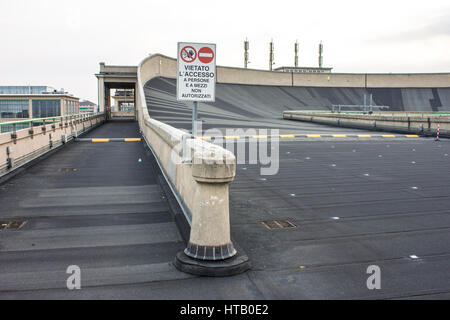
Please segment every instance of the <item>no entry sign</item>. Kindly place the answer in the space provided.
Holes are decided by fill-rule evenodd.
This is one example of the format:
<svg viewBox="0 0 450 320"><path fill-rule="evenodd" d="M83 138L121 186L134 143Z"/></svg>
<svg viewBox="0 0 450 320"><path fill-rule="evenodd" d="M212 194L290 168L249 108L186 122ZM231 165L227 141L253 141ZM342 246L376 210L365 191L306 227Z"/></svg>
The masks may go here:
<svg viewBox="0 0 450 320"><path fill-rule="evenodd" d="M213 50L209 47L202 47L198 52L198 57L201 62L205 64L207 64L211 63L214 59L215 55Z"/></svg>
<svg viewBox="0 0 450 320"><path fill-rule="evenodd" d="M187 43L178 43L178 60L177 89L177 101L215 102L216 70L216 44Z"/></svg>

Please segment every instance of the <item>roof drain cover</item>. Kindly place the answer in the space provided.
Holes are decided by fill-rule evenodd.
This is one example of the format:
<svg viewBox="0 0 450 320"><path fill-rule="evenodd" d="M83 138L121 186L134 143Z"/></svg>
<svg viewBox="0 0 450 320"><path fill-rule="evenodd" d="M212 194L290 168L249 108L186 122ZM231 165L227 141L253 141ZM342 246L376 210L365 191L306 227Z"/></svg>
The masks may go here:
<svg viewBox="0 0 450 320"><path fill-rule="evenodd" d="M10 221L6 222L0 221L0 229L19 229L23 227L26 223L28 221Z"/></svg>
<svg viewBox="0 0 450 320"><path fill-rule="evenodd" d="M291 222L287 220L273 220L271 221L263 221L262 224L267 228L270 230L277 229L281 229L296 228L297 226Z"/></svg>

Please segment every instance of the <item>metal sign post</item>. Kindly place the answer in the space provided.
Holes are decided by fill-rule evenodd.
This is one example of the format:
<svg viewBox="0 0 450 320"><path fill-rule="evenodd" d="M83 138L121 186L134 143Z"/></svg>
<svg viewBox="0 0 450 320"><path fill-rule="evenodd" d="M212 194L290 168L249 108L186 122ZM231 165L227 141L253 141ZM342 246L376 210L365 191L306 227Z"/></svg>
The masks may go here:
<svg viewBox="0 0 450 320"><path fill-rule="evenodd" d="M197 116L198 102L196 101L194 101L193 104L192 122L192 135L195 137L197 137L198 133L197 132L197 128L196 124L197 120Z"/></svg>
<svg viewBox="0 0 450 320"><path fill-rule="evenodd" d="M189 43L178 43L178 57L177 62L178 66L177 81L177 101L193 101L192 126L192 134L196 137L198 133L196 127L198 108L198 102L215 102L216 72L216 44Z"/></svg>

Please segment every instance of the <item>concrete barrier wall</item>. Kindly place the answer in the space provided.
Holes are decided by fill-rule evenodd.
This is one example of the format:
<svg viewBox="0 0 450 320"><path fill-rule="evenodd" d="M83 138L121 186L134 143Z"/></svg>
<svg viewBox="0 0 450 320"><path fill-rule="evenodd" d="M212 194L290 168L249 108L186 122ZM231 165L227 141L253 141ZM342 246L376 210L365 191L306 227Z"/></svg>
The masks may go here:
<svg viewBox="0 0 450 320"><path fill-rule="evenodd" d="M287 111L282 114L284 119L304 121L343 127L370 129L371 130L396 131L429 135L435 135L439 124L440 130L441 136L450 136L450 117L441 115L422 115L418 114L414 115L375 115L347 114L324 113L320 113L297 111Z"/></svg>
<svg viewBox="0 0 450 320"><path fill-rule="evenodd" d="M377 88L439 88L450 87L450 73L397 74L379 74L325 73L321 74L307 73L294 73L272 72L268 71L217 66L217 82L222 83L256 85L289 86L333 87ZM176 78L176 73L177 63L176 59L157 54L153 56L159 60L159 64L153 66L154 70L150 71L153 75L170 78Z"/></svg>
<svg viewBox="0 0 450 320"><path fill-rule="evenodd" d="M323 74L313 74L315 73L307 74L300 74L296 73L298 74L293 74L294 79L293 86L299 86L322 87L351 87L364 88L366 81L366 74L343 74L339 73Z"/></svg>
<svg viewBox="0 0 450 320"><path fill-rule="evenodd" d="M293 81L292 74L288 73L273 72L260 70L245 69L225 67L217 67L217 82L221 83L238 84L266 85L292 86Z"/></svg>
<svg viewBox="0 0 450 320"><path fill-rule="evenodd" d="M386 88L390 87L415 88L429 88L450 87L450 73L443 73L427 74L367 74L367 88L376 88L381 87Z"/></svg>
<svg viewBox="0 0 450 320"><path fill-rule="evenodd" d="M139 66L138 73L138 91L136 97L136 104L139 125L143 135L155 155L170 183L186 210L186 218L191 224L191 231L189 245L186 252L189 257L206 260L217 260L234 256L236 253L231 242L230 233L229 208L229 183L234 180L236 168L235 156L230 152L220 147L198 139L186 139L186 162L182 162L182 142L185 132L153 119L149 117L143 86L154 77L173 77L176 70L176 61L160 55L153 55L144 60Z"/></svg>
<svg viewBox="0 0 450 320"><path fill-rule="evenodd" d="M0 134L0 177L18 168L32 160L60 146L67 141L69 141L80 134L98 125L104 121L104 114L97 114L95 115L86 115L73 117L56 123L33 127L31 133L30 128L15 131L16 139L13 138L13 132ZM12 159L12 167L8 169L7 162L8 158ZM9 146L10 155L6 154ZM67 140L62 139L64 134L67 138Z"/></svg>

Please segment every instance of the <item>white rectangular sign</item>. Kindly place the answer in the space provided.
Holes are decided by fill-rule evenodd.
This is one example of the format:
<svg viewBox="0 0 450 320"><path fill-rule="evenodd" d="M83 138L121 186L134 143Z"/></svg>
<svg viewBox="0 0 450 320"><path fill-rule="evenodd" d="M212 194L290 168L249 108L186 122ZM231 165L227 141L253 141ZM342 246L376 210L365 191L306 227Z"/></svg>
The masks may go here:
<svg viewBox="0 0 450 320"><path fill-rule="evenodd" d="M178 51L177 98L178 101L215 102L216 72L216 44L186 43L178 43Z"/></svg>

